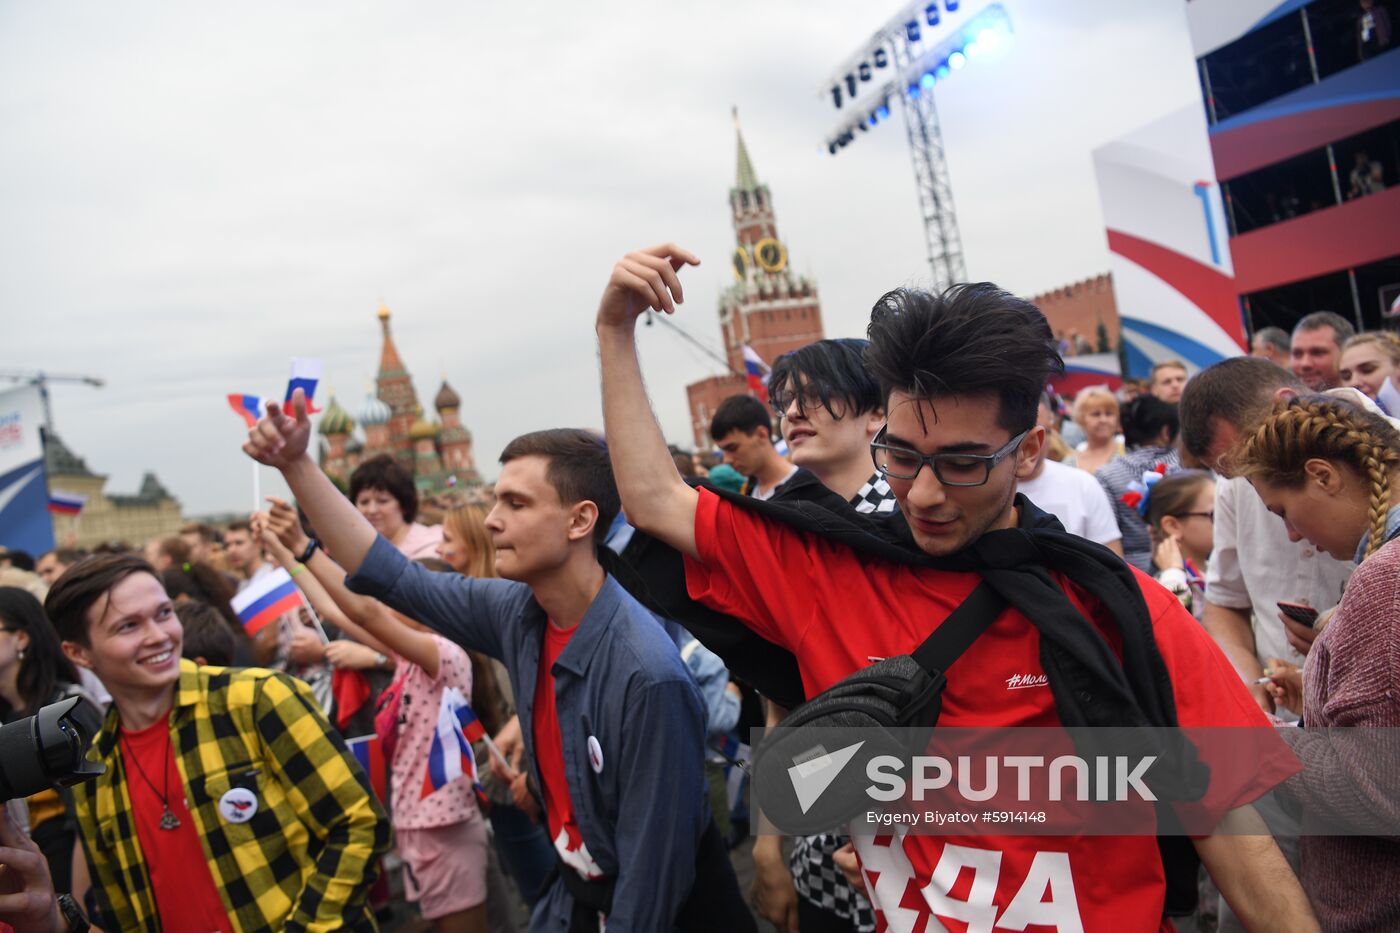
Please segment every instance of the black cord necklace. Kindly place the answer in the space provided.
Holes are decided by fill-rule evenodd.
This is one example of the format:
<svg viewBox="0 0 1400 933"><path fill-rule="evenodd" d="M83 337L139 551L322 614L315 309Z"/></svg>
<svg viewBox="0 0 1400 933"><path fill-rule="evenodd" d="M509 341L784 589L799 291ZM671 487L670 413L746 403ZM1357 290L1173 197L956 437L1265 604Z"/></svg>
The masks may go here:
<svg viewBox="0 0 1400 933"><path fill-rule="evenodd" d="M169 804L169 770L167 761L164 771L164 792L159 790L145 773L130 746L130 742L126 743L129 758L140 776L162 803L163 811L158 826L162 830L173 830L179 828L182 824L178 817L171 811ZM167 747L166 758L171 754L171 741L167 730Z"/></svg>

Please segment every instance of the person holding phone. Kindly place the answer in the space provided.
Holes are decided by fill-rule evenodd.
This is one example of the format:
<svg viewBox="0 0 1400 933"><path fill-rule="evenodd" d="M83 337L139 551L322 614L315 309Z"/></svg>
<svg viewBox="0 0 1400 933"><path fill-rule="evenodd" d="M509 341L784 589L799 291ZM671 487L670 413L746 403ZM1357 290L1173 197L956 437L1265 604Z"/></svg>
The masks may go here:
<svg viewBox="0 0 1400 933"><path fill-rule="evenodd" d="M1252 484L1269 510L1283 519L1292 539L1306 539L1336 559L1350 558L1358 565L1332 618L1314 642L1300 686L1296 668L1275 657L1269 661L1272 695L1281 704L1297 703L1301 685L1301 714L1307 727L1400 728L1400 614L1395 611L1400 592L1400 510L1393 487L1400 475L1400 433L1387 419L1339 399L1317 396L1286 400L1240 441L1231 457L1235 470ZM1325 930L1400 929L1400 890L1392 882L1400 873L1400 843L1392 837L1307 835L1302 838L1301 879ZM1365 760L1336 760L1359 754L1352 744L1308 743L1301 730L1282 730L1301 738L1293 747L1306 769L1280 789L1302 803L1305 822L1327 819L1376 826L1400 818L1400 802L1384 776ZM1323 777L1336 770L1358 776L1342 793ZM1306 619L1306 606L1280 605L1291 615Z"/></svg>

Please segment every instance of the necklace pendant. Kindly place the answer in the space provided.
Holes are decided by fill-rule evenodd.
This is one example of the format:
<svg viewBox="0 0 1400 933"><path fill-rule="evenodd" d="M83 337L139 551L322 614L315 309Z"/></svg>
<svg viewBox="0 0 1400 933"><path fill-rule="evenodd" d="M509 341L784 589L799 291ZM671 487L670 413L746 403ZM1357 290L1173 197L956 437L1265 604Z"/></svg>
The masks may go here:
<svg viewBox="0 0 1400 933"><path fill-rule="evenodd" d="M164 830L173 830L179 828L182 824L167 805L159 822L159 829Z"/></svg>

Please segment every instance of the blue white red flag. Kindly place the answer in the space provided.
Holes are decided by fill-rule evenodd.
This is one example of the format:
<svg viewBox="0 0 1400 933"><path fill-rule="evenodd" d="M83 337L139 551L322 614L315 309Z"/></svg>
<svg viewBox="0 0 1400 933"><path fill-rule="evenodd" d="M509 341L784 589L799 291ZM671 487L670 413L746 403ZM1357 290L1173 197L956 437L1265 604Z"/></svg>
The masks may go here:
<svg viewBox="0 0 1400 933"><path fill-rule="evenodd" d="M285 405L290 409L294 391L300 387L304 392L308 414L316 414L322 411L314 406L314 395L322 373L323 365L321 360L309 358L293 358L291 374L285 396Z"/></svg>
<svg viewBox="0 0 1400 933"><path fill-rule="evenodd" d="M81 495L59 491L51 491L48 497L48 511L55 514L78 515L82 510L86 502L86 497Z"/></svg>
<svg viewBox="0 0 1400 933"><path fill-rule="evenodd" d="M257 396L242 394L228 394L227 399L232 410L243 418L250 429L254 427L259 419L265 414L265 401Z"/></svg>
<svg viewBox="0 0 1400 933"><path fill-rule="evenodd" d="M369 780L371 788L381 802L387 799L387 764L384 757L382 743L377 735L366 735L346 740L346 745L364 770Z"/></svg>
<svg viewBox="0 0 1400 933"><path fill-rule="evenodd" d="M299 608L302 603L301 597L289 573L284 568L277 568L254 579L230 601L231 605L250 637L254 637L265 627L283 615Z"/></svg>
<svg viewBox="0 0 1400 933"><path fill-rule="evenodd" d="M421 797L425 798L435 791L464 776L469 777L475 788L480 789L476 764L469 734L480 738L485 732L466 699L457 687L446 687L443 691L436 725L430 749Z"/></svg>
<svg viewBox="0 0 1400 933"><path fill-rule="evenodd" d="M744 344L743 349L743 357L745 366L747 385L750 390L761 397L765 397L769 370L767 365L751 346Z"/></svg>

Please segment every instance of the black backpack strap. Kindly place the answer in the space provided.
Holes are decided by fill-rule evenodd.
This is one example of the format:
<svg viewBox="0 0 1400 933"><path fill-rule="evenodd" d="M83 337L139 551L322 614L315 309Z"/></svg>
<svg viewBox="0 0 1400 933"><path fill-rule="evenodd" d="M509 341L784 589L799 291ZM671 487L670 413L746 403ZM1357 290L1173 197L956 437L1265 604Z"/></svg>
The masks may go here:
<svg viewBox="0 0 1400 933"><path fill-rule="evenodd" d="M969 596L911 653L912 658L927 671L944 673L961 656L995 619L1006 605L1004 599L983 579Z"/></svg>

